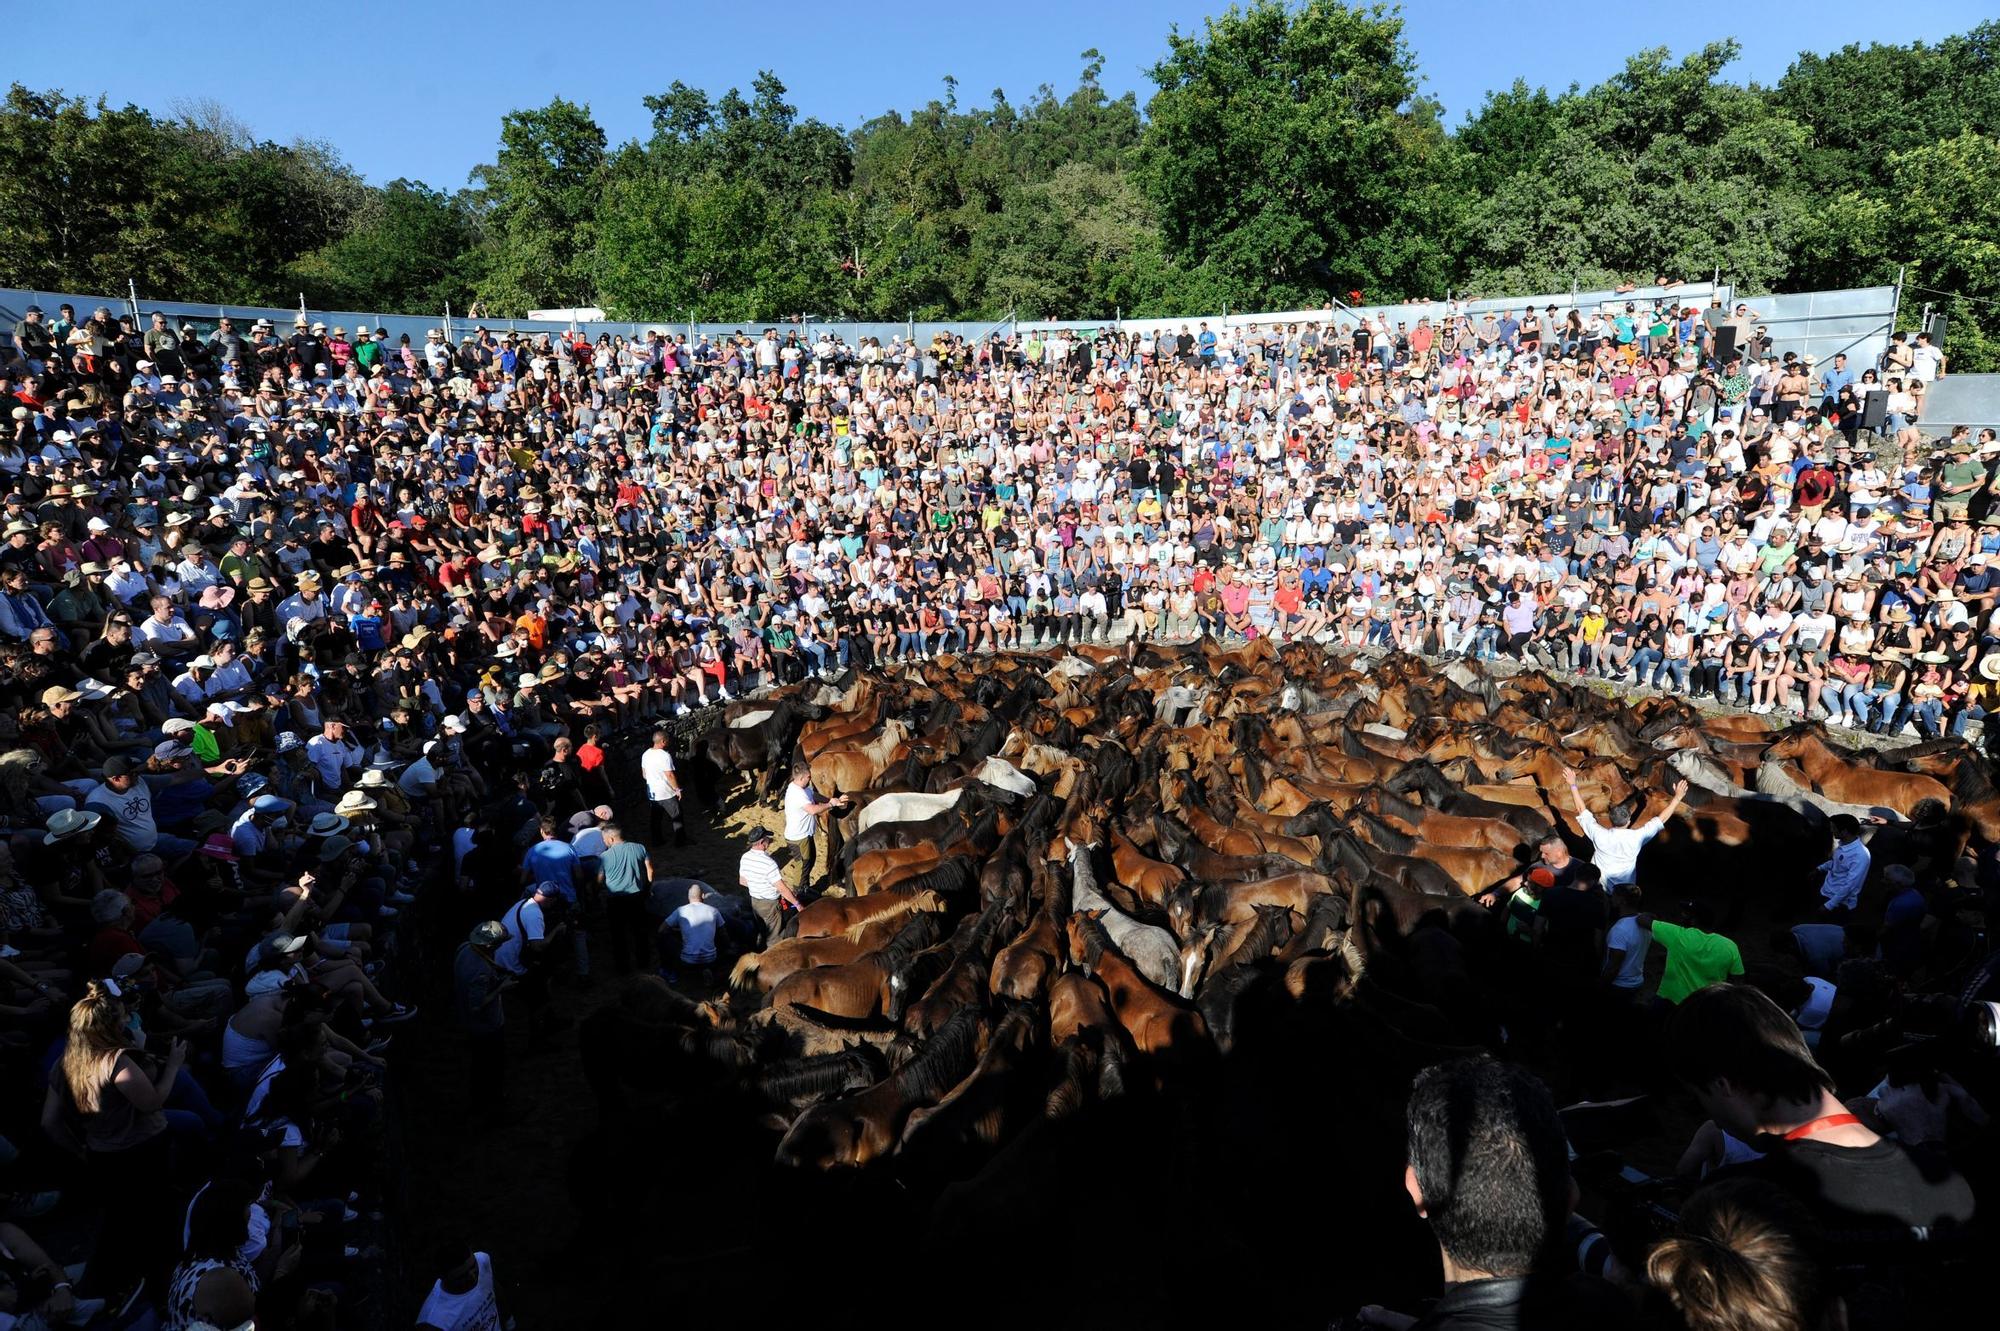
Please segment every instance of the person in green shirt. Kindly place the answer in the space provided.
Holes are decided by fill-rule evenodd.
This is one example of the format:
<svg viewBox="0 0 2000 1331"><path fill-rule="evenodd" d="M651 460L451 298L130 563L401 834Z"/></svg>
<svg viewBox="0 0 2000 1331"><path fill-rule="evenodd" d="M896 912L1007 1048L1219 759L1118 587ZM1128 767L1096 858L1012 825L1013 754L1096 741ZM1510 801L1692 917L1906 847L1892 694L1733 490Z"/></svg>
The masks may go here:
<svg viewBox="0 0 2000 1331"><path fill-rule="evenodd" d="M1944 519L1965 518L1971 503L1986 480L1986 470L1974 456L1971 439L1962 436L1953 440L1949 447L1948 459L1940 469L1937 506L1939 517Z"/></svg>
<svg viewBox="0 0 2000 1331"><path fill-rule="evenodd" d="M1685 923L1676 924L1658 920L1648 913L1637 916L1638 929L1648 933L1661 946L1664 956L1664 969L1658 989L1658 998L1670 1004L1679 1004L1689 995L1712 984L1722 983L1745 973L1739 947L1727 937L1695 926L1705 922L1696 906L1684 907Z"/></svg>

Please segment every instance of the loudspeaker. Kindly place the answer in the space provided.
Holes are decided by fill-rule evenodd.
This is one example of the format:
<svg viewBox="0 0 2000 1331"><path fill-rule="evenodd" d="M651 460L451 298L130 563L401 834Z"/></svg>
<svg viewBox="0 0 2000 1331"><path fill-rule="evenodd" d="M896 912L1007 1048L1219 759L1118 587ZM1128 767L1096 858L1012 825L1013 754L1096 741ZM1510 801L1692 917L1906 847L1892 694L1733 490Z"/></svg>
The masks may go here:
<svg viewBox="0 0 2000 1331"><path fill-rule="evenodd" d="M1948 329L1948 317L1941 313L1932 313L1923 330L1929 334L1932 346L1941 351L1945 349Z"/></svg>
<svg viewBox="0 0 2000 1331"><path fill-rule="evenodd" d="M1714 335L1714 359L1720 365L1725 365L1736 356L1736 348L1737 336L1735 327L1730 325L1722 325L1716 328Z"/></svg>
<svg viewBox="0 0 2000 1331"><path fill-rule="evenodd" d="M1861 420L1861 428L1879 432L1885 425L1887 391L1869 391L1864 398Z"/></svg>

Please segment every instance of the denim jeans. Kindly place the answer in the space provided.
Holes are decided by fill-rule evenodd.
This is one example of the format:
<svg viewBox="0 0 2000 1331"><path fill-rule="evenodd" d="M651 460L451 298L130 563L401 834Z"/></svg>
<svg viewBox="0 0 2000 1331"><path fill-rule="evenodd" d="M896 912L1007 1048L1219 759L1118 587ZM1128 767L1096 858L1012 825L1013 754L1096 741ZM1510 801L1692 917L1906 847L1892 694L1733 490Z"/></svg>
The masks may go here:
<svg viewBox="0 0 2000 1331"><path fill-rule="evenodd" d="M1981 720L1987 714L1981 706L1975 703L1960 710L1950 721L1949 732L1954 737L1962 736L1969 723Z"/></svg>
<svg viewBox="0 0 2000 1331"><path fill-rule="evenodd" d="M1686 692L1688 680L1688 661L1684 658L1678 659L1663 659L1655 669L1651 683L1653 687L1658 687L1662 675L1670 676L1679 691Z"/></svg>
<svg viewBox="0 0 2000 1331"><path fill-rule="evenodd" d="M1652 647L1644 647L1635 652L1632 658L1633 674L1633 682L1639 684L1648 684L1657 675L1657 668L1664 660L1664 652Z"/></svg>

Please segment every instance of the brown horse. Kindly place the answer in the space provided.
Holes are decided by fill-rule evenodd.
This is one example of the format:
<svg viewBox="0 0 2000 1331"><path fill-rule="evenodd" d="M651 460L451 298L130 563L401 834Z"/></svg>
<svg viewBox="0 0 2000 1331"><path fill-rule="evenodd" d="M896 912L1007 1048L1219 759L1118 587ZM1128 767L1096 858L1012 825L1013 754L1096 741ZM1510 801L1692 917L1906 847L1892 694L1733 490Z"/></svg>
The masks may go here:
<svg viewBox="0 0 2000 1331"><path fill-rule="evenodd" d="M1431 844L1483 848L1511 854L1523 841L1523 834L1510 823L1500 819L1454 815L1435 810L1419 802L1407 802L1376 787L1365 800L1363 805L1396 829Z"/></svg>
<svg viewBox="0 0 2000 1331"><path fill-rule="evenodd" d="M1836 756L1813 728L1801 725L1791 729L1765 749L1765 758L1792 762L1819 793L1842 803L1889 807L1907 817L1920 801L1933 798L1950 807L1953 791L1935 778L1918 773L1892 771L1849 763Z"/></svg>
<svg viewBox="0 0 2000 1331"><path fill-rule="evenodd" d="M1111 834L1111 856L1115 880L1152 906L1162 906L1175 889L1179 887L1185 876L1179 867L1147 857L1122 831L1114 829Z"/></svg>
<svg viewBox="0 0 2000 1331"><path fill-rule="evenodd" d="M1108 1033L1122 1032L1105 990L1098 980L1083 970L1067 970L1054 978L1049 989L1049 1006L1051 1041L1058 1046L1069 1044L1083 1031L1095 1029Z"/></svg>
<svg viewBox="0 0 2000 1331"><path fill-rule="evenodd" d="M1062 966L1063 941L1061 931L1050 910L1040 910L1027 928L995 956L989 976L989 992L995 996L1031 1002L1038 1001L1048 989Z"/></svg>
<svg viewBox="0 0 2000 1331"><path fill-rule="evenodd" d="M798 754L810 760L827 748L866 734L873 729L881 718L882 701L879 694L872 697L859 711L834 713L815 721L809 721L802 727L797 743Z"/></svg>
<svg viewBox="0 0 2000 1331"><path fill-rule="evenodd" d="M931 912L945 910L945 902L933 891L906 892L885 891L858 898L820 898L799 911L793 938L816 938L846 934L857 926L883 917L898 916L918 911Z"/></svg>
<svg viewBox="0 0 2000 1331"><path fill-rule="evenodd" d="M862 743L825 748L811 760L811 776L815 788L824 795L865 791L907 752L908 730L901 721L893 718L882 723L880 734Z"/></svg>
<svg viewBox="0 0 2000 1331"><path fill-rule="evenodd" d="M893 847L866 851L855 857L849 871L849 884L856 895L864 895L880 886L894 886L884 881L890 874L905 870L921 871L936 867L945 856L935 845L921 844L908 847Z"/></svg>
<svg viewBox="0 0 2000 1331"><path fill-rule="evenodd" d="M798 970L848 964L883 946L912 920L921 919L929 923L928 936L935 941L937 915L930 913L885 915L863 921L842 934L810 938L789 937L773 943L761 953L745 953L737 962L730 973L730 985L735 991L746 993L765 992Z"/></svg>
<svg viewBox="0 0 2000 1331"><path fill-rule="evenodd" d="M794 1121L777 1147L776 1162L782 1166L823 1170L866 1165L891 1154L912 1111L938 1102L974 1068L982 1050L986 1031L984 1013L975 1008L960 1009L899 1071L865 1091L810 1106Z"/></svg>
<svg viewBox="0 0 2000 1331"><path fill-rule="evenodd" d="M1251 828L1226 826L1216 820L1197 804L1184 797L1178 804L1169 806L1202 844L1221 854L1236 856L1271 854L1279 855L1307 868L1318 868L1321 847L1316 837L1298 837L1261 832ZM1183 795L1191 793L1184 785Z"/></svg>
<svg viewBox="0 0 2000 1331"><path fill-rule="evenodd" d="M1071 914L1067 928L1071 963L1102 982L1118 1021L1141 1052L1151 1054L1188 1054L1198 1046L1210 1046L1206 1023L1193 1004L1151 983L1117 952L1090 911Z"/></svg>

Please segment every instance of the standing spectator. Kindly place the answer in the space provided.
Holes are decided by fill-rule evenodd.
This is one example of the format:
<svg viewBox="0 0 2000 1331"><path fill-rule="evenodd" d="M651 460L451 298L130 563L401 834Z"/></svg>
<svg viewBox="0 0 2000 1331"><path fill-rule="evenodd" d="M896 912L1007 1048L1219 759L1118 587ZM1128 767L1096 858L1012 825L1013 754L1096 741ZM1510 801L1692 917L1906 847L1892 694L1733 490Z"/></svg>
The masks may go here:
<svg viewBox="0 0 2000 1331"><path fill-rule="evenodd" d="M1794 1023L1769 997L1746 985L1719 984L1691 995L1674 1013L1668 1027L1668 1056L1674 1072L1692 1091L1709 1118L1730 1137L1762 1147L1763 1159L1748 1168L1808 1200L1824 1222L1858 1244L1873 1240L1901 1244L1939 1236L1972 1220L1975 1198L1965 1179L1949 1164L1877 1135L1843 1104Z"/></svg>
<svg viewBox="0 0 2000 1331"><path fill-rule="evenodd" d="M1816 869L1823 876L1820 891L1824 910L1832 915L1849 916L1856 907L1870 870L1871 858L1869 849L1862 840L1859 820L1850 814L1835 814L1827 822L1834 841L1833 856Z"/></svg>
<svg viewBox="0 0 2000 1331"><path fill-rule="evenodd" d="M680 804L682 793L669 743L671 738L665 729L654 730L650 747L641 756L640 767L651 812L651 837L655 843L662 843L666 826L672 828L675 846L684 846L687 841Z"/></svg>
<svg viewBox="0 0 2000 1331"><path fill-rule="evenodd" d="M802 760L794 763L784 798L785 837L792 845L800 866L797 893L800 898L809 892L817 856L817 839L820 831L819 815L833 809L846 807L848 800L844 795L829 801L820 801L811 787L811 770L809 764Z"/></svg>
<svg viewBox="0 0 2000 1331"><path fill-rule="evenodd" d="M467 1106L470 1117L491 1120L504 1113L507 1057L503 995L518 983L518 976L499 964L497 950L511 938L507 927L498 921L488 921L475 926L454 959L454 1011L466 1042L468 1061Z"/></svg>
<svg viewBox="0 0 2000 1331"><path fill-rule="evenodd" d="M702 968L705 984L710 978L710 970L718 956L716 939L724 918L719 911L706 903L703 884L693 883L688 886L686 904L680 906L668 916L663 927L678 932L680 939L678 955L680 966L698 966ZM669 974L670 981L678 977Z"/></svg>
<svg viewBox="0 0 2000 1331"><path fill-rule="evenodd" d="M1667 1004L1679 1004L1691 994L1707 986L1723 982L1744 973L1740 949L1731 939L1695 925L1707 923L1701 908L1690 902L1682 906L1683 922L1678 924L1659 920L1644 912L1637 917L1638 928L1661 945L1666 962L1658 990L1658 999Z"/></svg>
<svg viewBox="0 0 2000 1331"><path fill-rule="evenodd" d="M1634 881L1637 862L1645 845L1679 809L1688 789L1686 780L1676 780L1671 801L1659 816L1636 828L1630 826L1631 813L1623 805L1615 806L1608 815L1612 826L1602 826L1592 816L1579 793L1574 771L1565 769L1565 779L1577 811L1579 825L1593 846L1592 862L1597 867L1608 890Z"/></svg>
<svg viewBox="0 0 2000 1331"><path fill-rule="evenodd" d="M647 847L624 838L620 825L606 821L599 826L605 844L599 862L599 876L605 892L614 963L621 973L631 973L635 962L639 968L649 970L655 966L653 936L655 928L647 912L651 891L652 867Z"/></svg>
<svg viewBox="0 0 2000 1331"><path fill-rule="evenodd" d="M759 829L750 836L749 848L739 859L739 882L748 892L752 908L763 927L764 937L760 945L767 945L776 938L783 924L783 907L787 905L796 910L801 905L769 851L773 836L767 829Z"/></svg>

